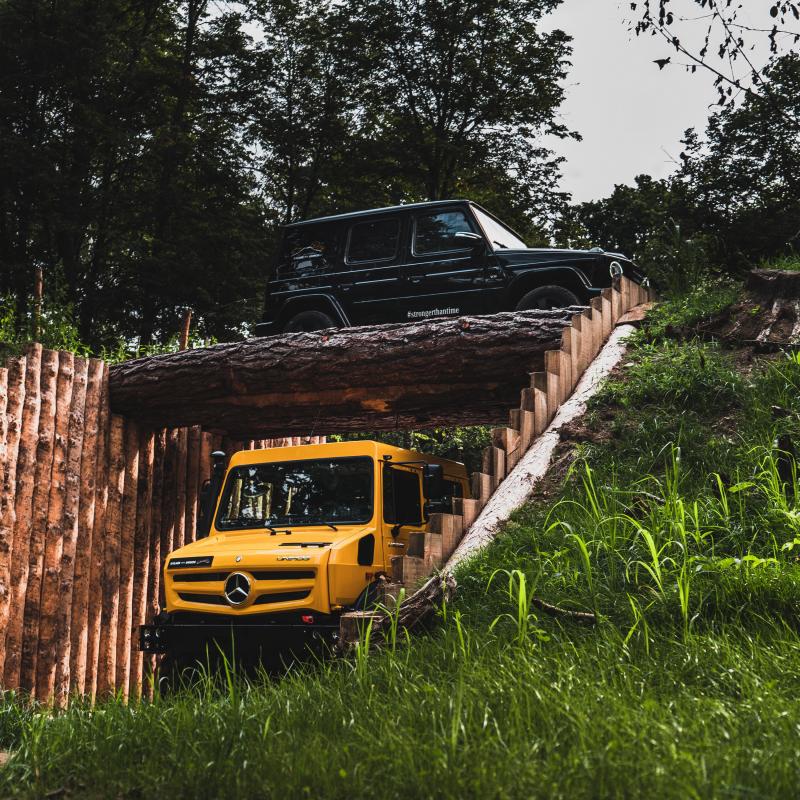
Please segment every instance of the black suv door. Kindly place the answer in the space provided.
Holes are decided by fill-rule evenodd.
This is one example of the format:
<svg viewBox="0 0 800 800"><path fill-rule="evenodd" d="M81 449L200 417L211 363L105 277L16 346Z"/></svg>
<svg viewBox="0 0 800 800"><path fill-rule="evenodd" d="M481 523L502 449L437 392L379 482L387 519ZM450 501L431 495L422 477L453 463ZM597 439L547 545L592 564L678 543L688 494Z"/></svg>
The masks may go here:
<svg viewBox="0 0 800 800"><path fill-rule="evenodd" d="M412 218L409 260L399 267L400 279L406 283L408 291L399 301L404 307L407 320L439 316L452 316L483 313L485 304L484 291L486 260L486 248L475 247L474 243L456 237L457 233L481 234L466 208L449 208L416 212Z"/></svg>
<svg viewBox="0 0 800 800"><path fill-rule="evenodd" d="M407 223L402 214L395 213L390 215L369 217L351 222L347 230L344 261L337 288L353 324L384 323L400 320L395 301L402 289L398 274L398 264L403 258L402 250Z"/></svg>

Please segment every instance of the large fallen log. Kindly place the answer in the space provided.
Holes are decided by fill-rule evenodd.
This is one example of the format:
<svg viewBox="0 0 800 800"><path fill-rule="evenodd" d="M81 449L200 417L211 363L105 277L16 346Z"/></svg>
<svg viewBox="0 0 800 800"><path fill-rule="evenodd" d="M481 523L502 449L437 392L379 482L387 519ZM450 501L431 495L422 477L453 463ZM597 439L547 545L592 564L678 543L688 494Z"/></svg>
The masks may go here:
<svg viewBox="0 0 800 800"><path fill-rule="evenodd" d="M261 338L126 362L111 369L110 383L112 410L150 425L175 427L197 425L238 439L297 434L316 435L342 431L485 423L506 419L508 407L518 405L520 388L529 385L529 373L544 369L544 351L560 348L562 333L576 309L524 312L295 334Z"/></svg>

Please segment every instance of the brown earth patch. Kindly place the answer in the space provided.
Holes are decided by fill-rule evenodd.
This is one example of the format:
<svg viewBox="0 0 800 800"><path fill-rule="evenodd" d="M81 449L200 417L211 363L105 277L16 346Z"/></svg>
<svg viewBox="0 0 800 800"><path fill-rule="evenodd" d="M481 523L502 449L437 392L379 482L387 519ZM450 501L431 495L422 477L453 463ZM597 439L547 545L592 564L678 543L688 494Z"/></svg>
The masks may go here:
<svg viewBox="0 0 800 800"><path fill-rule="evenodd" d="M741 300L686 331L675 332L717 339L727 343L748 345L759 351L769 351L800 344L800 272L772 270L754 270L748 277L745 296Z"/></svg>

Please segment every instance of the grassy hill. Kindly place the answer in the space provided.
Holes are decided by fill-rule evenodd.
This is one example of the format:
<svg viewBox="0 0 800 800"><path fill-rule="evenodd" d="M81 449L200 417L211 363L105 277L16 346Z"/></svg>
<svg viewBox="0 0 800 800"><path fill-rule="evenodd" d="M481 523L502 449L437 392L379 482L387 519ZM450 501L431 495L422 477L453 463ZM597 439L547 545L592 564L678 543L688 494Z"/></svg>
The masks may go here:
<svg viewBox="0 0 800 800"><path fill-rule="evenodd" d="M492 547L459 570L459 594L430 632L376 652L359 651L352 659L306 665L280 680L207 682L167 700L129 707L110 701L92 709L79 703L56 715L28 708L8 694L0 706L0 746L12 755L0 772L0 796L171 797L461 798L642 796L665 797L783 797L795 794L800 776L800 636L800 501L795 463L773 444L800 443L800 356L729 349L668 334L731 299L726 292L705 290L659 308L634 342L629 357L559 448L555 471ZM530 602L533 596L570 608L595 611L600 621L592 628L540 615Z"/></svg>

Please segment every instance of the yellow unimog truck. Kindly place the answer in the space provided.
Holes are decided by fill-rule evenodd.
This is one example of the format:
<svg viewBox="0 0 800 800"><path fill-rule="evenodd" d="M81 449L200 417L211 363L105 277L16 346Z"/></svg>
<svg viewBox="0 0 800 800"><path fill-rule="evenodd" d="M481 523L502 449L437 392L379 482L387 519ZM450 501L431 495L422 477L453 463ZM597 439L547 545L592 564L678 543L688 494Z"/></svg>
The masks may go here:
<svg viewBox="0 0 800 800"><path fill-rule="evenodd" d="M147 653L163 653L162 675L231 646L238 658L269 663L306 641L336 635L340 613L371 606L380 576L391 574L391 558L405 554L410 533L425 529L430 513L449 510L452 497L469 497L469 483L465 465L372 441L354 441L237 452L225 470L226 454L214 452L211 480L203 487L197 540L171 553L164 562L164 607L151 624L140 627L140 648Z"/></svg>

